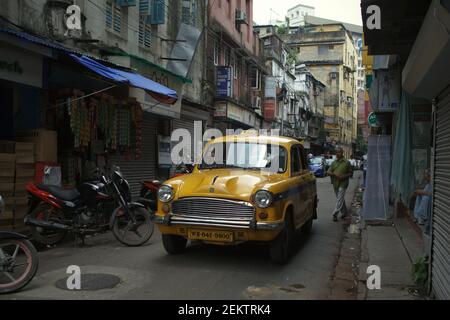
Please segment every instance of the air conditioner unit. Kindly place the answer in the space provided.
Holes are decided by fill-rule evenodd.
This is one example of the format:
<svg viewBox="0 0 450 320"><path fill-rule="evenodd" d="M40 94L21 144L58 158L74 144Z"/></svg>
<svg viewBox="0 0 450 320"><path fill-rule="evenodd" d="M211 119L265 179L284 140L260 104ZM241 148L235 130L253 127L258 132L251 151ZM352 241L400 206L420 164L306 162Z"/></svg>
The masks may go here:
<svg viewBox="0 0 450 320"><path fill-rule="evenodd" d="M261 109L261 98L258 96L254 96L253 99L252 103L252 107L255 109Z"/></svg>
<svg viewBox="0 0 450 320"><path fill-rule="evenodd" d="M332 79L336 79L337 78L337 74L333 72L331 73L330 74L330 78Z"/></svg>
<svg viewBox="0 0 450 320"><path fill-rule="evenodd" d="M247 16L246 12L242 11L243 10L236 9L235 19L237 23L247 23Z"/></svg>

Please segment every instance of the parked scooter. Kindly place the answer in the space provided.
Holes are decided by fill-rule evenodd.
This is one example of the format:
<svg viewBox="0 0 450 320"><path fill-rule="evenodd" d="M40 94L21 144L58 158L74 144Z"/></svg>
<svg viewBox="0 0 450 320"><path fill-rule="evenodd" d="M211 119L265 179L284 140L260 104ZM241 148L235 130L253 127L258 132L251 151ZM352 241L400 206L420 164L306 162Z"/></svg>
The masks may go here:
<svg viewBox="0 0 450 320"><path fill-rule="evenodd" d="M122 175L118 167L113 167L109 180L97 169L99 181L82 183L77 189L67 190L55 186L29 183L27 187L30 203L29 214L25 219L25 224L30 225L34 239L42 244L53 245L63 240L68 232L72 232L84 244L85 235L100 233L111 229L116 239L127 246L139 246L147 242L153 234L154 226L147 211L143 205L132 201L129 184Z"/></svg>
<svg viewBox="0 0 450 320"><path fill-rule="evenodd" d="M39 260L37 251L31 242L28 240L26 236L13 232L5 231L0 231L0 294L11 293L19 290L26 286L34 277L38 269ZM5 202L0 194L0 215L5 209Z"/></svg>
<svg viewBox="0 0 450 320"><path fill-rule="evenodd" d="M163 182L158 180L151 180L149 181L145 181L141 182L140 198L138 202L144 205L148 210L152 212L156 212L157 208L157 193ZM186 164L176 167L174 177L192 173L194 166L189 164Z"/></svg>

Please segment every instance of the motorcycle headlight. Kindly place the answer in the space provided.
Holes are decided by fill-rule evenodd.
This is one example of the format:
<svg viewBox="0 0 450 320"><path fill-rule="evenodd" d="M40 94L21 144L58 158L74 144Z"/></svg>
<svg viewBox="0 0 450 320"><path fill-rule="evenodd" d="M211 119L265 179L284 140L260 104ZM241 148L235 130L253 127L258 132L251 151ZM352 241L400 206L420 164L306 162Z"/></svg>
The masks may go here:
<svg viewBox="0 0 450 320"><path fill-rule="evenodd" d="M260 208L266 208L270 207L273 201L273 196L269 191L263 190L259 190L261 191L256 192L254 196L254 201L256 205Z"/></svg>
<svg viewBox="0 0 450 320"><path fill-rule="evenodd" d="M165 185L163 185L159 188L158 193L158 199L162 202L166 203L171 201L173 198L173 189L171 186Z"/></svg>

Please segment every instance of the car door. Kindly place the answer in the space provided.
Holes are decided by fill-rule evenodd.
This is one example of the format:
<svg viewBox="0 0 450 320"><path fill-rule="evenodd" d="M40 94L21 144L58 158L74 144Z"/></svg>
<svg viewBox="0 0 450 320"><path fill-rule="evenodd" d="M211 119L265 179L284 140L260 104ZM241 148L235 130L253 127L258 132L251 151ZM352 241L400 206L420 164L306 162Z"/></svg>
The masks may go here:
<svg viewBox="0 0 450 320"><path fill-rule="evenodd" d="M298 145L291 146L291 179L292 181L290 189L292 190L291 195L294 208L294 222L296 227L300 227L303 223L304 219L305 205L302 200L302 190L304 182L304 165L302 162L301 151Z"/></svg>
<svg viewBox="0 0 450 320"><path fill-rule="evenodd" d="M303 147L300 147L301 161L303 165L302 179L301 198L303 205L304 209L303 213L304 223L310 218L313 213L314 202L316 195L316 179L314 175L308 170L307 161L307 156L306 152Z"/></svg>

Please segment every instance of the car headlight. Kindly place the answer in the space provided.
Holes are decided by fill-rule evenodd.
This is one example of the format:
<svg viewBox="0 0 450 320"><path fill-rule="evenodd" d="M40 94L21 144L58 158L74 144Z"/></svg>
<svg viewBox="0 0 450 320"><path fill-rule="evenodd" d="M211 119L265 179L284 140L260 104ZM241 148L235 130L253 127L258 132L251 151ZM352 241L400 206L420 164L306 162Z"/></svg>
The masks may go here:
<svg viewBox="0 0 450 320"><path fill-rule="evenodd" d="M158 199L162 202L166 203L171 201L173 198L174 192L173 194L173 189L171 186L165 185L163 185L159 188L158 193Z"/></svg>
<svg viewBox="0 0 450 320"><path fill-rule="evenodd" d="M259 190L261 191L257 191L254 196L254 201L256 205L260 208L266 208L270 207L273 201L273 196L269 191L263 190Z"/></svg>

